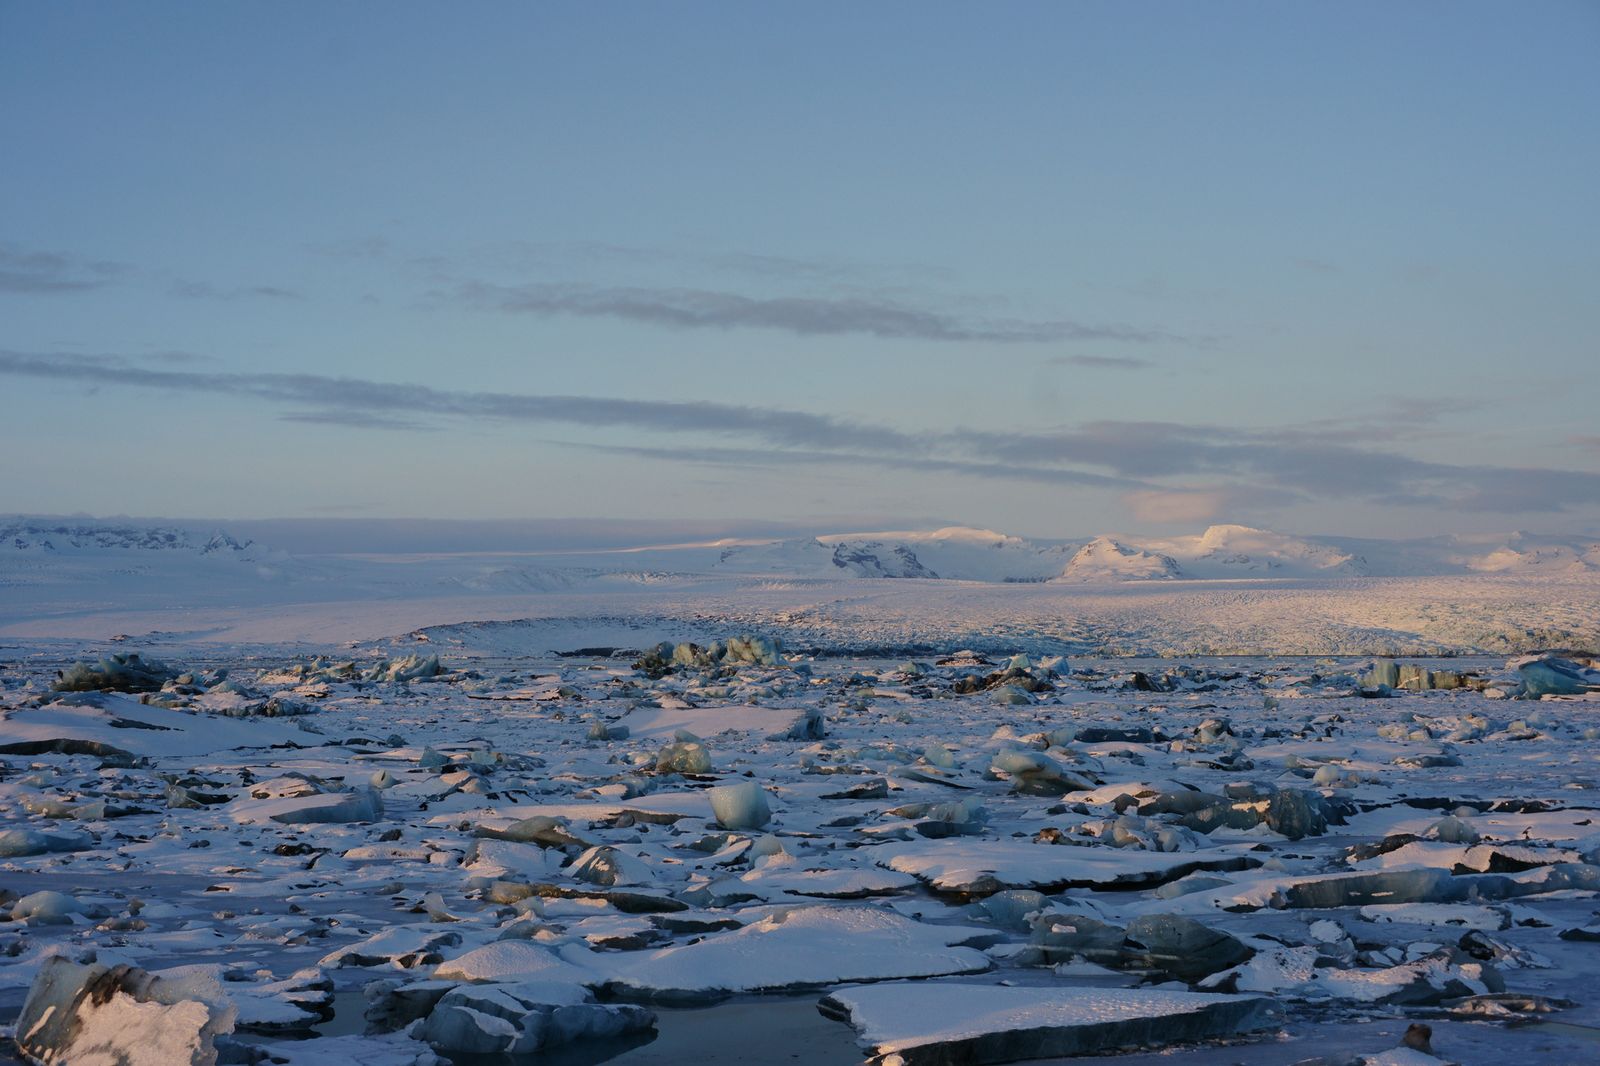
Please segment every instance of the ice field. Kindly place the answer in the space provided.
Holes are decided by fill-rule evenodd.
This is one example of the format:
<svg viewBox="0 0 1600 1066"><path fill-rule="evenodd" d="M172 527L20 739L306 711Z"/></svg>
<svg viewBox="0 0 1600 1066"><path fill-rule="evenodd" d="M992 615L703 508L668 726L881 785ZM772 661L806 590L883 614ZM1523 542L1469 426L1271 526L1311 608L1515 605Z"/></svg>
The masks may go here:
<svg viewBox="0 0 1600 1066"><path fill-rule="evenodd" d="M905 539L814 570L811 547L683 548L608 557L297 557L195 537L167 547L79 532L5 555L0 657L0 1004L12 1054L47 1062L366 1064L1045 1061L1115 1051L1135 1063L1586 1061L1599 1053L1600 675L1592 666L1599 586L1581 551L1493 570L1434 562L1427 573L1316 573L1279 561L1285 577L1104 575L1092 580L896 577L861 572L866 557L952 570L959 554ZM1104 547L1055 551L1061 571ZM1205 566L1168 545L1180 573Z"/></svg>

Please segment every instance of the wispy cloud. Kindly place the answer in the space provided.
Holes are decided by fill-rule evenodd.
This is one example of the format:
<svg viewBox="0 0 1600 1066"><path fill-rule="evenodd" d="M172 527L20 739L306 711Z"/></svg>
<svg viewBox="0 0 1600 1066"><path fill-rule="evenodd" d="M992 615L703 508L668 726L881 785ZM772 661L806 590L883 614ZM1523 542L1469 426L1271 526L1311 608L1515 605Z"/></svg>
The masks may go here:
<svg viewBox="0 0 1600 1066"><path fill-rule="evenodd" d="M312 374L220 373L157 369L115 357L0 351L0 374L103 385L242 396L289 405L301 411L353 412L402 418L436 417L632 428L661 432L733 435L782 447L830 447L911 451L925 447L918 437L887 428L807 412L693 401L648 401L576 396L471 392Z"/></svg>
<svg viewBox="0 0 1600 1066"><path fill-rule="evenodd" d="M1237 485L1203 488L1153 489L1131 492L1123 495L1123 501L1136 520L1153 524L1188 525L1211 522L1221 517L1246 514L1264 509L1278 508L1305 501L1304 495L1289 490Z"/></svg>
<svg viewBox="0 0 1600 1066"><path fill-rule="evenodd" d="M35 295L72 292L99 288L109 284L131 269L125 264L102 260L89 259L56 252L24 249L13 245L0 243L0 292Z"/></svg>
<svg viewBox="0 0 1600 1066"><path fill-rule="evenodd" d="M300 300L305 298L299 292L278 286L260 285L237 287L221 287L205 282L177 280L169 286L170 294L181 298L201 300L230 301L253 298L263 298L281 300Z"/></svg>
<svg viewBox="0 0 1600 1066"><path fill-rule="evenodd" d="M65 294L103 289L114 284L131 284L164 289L169 296L188 299L233 300L248 298L301 299L301 294L288 288L272 285L224 286L176 277L159 270L146 269L127 263L85 257L63 252L22 248L12 244L0 243L0 292L24 295Z"/></svg>
<svg viewBox="0 0 1600 1066"><path fill-rule="evenodd" d="M1039 464L1076 463L1107 468L1117 475L1147 479L1226 476L1252 484L1324 498L1359 499L1390 504L1511 513L1550 512L1600 504L1600 473L1542 468L1517 468L1443 463L1418 459L1394 450L1354 446L1341 434L1326 436L1297 427L1254 429L1157 422L1100 421L1049 434L1000 434L953 430L975 452L998 460Z"/></svg>
<svg viewBox="0 0 1600 1066"><path fill-rule="evenodd" d="M761 280L796 281L817 284L888 284L946 282L956 279L954 271L934 265L902 262L872 262L840 257L812 257L763 251L652 247L600 241L533 241L513 239L452 250L409 251L378 235L305 245L311 253L341 259L389 259L449 275L474 275L483 270L523 273L557 270L571 272L575 266L603 271L622 270L632 273L668 270L681 275L686 270Z"/></svg>
<svg viewBox="0 0 1600 1066"><path fill-rule="evenodd" d="M805 336L852 334L930 341L980 341L1006 343L1033 343L1094 340L1148 343L1185 340L1173 334L1118 324L1096 324L1065 320L1030 320L958 316L930 310L902 301L866 296L756 297L729 292L686 288L610 287L576 283L505 285L474 281L434 294L434 298L478 308L513 313L606 318L682 328L750 328L779 330Z"/></svg>
<svg viewBox="0 0 1600 1066"><path fill-rule="evenodd" d="M1157 364L1151 360L1133 357L1116 357L1085 355L1052 357L1048 362L1052 365L1067 366L1089 369L1110 369L1133 370L1154 368Z"/></svg>
<svg viewBox="0 0 1600 1066"><path fill-rule="evenodd" d="M115 356L0 351L0 375L70 382L84 387L125 387L242 397L291 408L286 418L361 429L412 430L455 419L626 430L699 438L682 446L575 444L670 461L754 467L813 464L859 464L975 478L992 478L1121 491L1135 510L1150 514L1198 513L1228 506L1267 508L1303 499L1352 499L1380 505L1510 513L1553 512L1600 506L1600 473L1548 468L1455 464L1419 459L1390 447L1358 446L1340 426L1244 428L1151 421L1097 421L1046 433L945 428L916 432L814 412L697 401L650 401L600 397L472 392L322 375L208 372Z"/></svg>
<svg viewBox="0 0 1600 1066"><path fill-rule="evenodd" d="M364 411L315 410L291 412L277 416L279 421L357 429L374 429L404 431L436 432L438 427L415 419L411 419Z"/></svg>
<svg viewBox="0 0 1600 1066"><path fill-rule="evenodd" d="M884 467L899 470L1040 483L1060 487L1129 490L1144 485L1137 480L1057 467L1030 466L901 454L819 450L768 450L708 447L628 446L549 440L550 445L663 461L747 468L768 468L835 465Z"/></svg>

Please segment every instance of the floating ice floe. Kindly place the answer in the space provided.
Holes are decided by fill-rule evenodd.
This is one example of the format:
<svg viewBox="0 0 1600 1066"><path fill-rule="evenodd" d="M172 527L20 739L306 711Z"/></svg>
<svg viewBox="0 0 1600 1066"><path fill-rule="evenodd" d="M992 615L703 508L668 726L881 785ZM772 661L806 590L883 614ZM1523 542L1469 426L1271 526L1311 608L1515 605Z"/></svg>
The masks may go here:
<svg viewBox="0 0 1600 1066"><path fill-rule="evenodd" d="M705 1003L738 993L792 991L849 982L976 973L990 969L991 961L980 951L958 945L991 936L983 929L925 924L874 906L834 905L782 909L737 930L708 936L694 943L645 952L585 956L584 961L614 995L656 1003Z"/></svg>
<svg viewBox="0 0 1600 1066"><path fill-rule="evenodd" d="M326 740L292 725L274 721L246 720L189 713L140 703L128 697L110 693L86 693L65 696L44 706L12 708L0 714L0 754L36 754L49 753L138 756L201 756L227 750L314 746Z"/></svg>
<svg viewBox="0 0 1600 1066"><path fill-rule="evenodd" d="M1251 852L1251 845L1229 845L1193 853L1161 853L1041 844L1002 840L950 840L927 844L896 844L883 846L873 857L881 866L912 875L938 892L983 896L1012 887L1051 892L1073 887L1152 887L1201 870L1236 871L1260 865L1263 859Z"/></svg>
<svg viewBox="0 0 1600 1066"><path fill-rule="evenodd" d="M582 986L546 981L459 986L445 992L424 1019L413 1027L410 1034L440 1051L458 1055L534 1056L543 1050L580 1040L615 1037L653 1028L656 1016L646 1008L628 1004L599 1004Z"/></svg>
<svg viewBox="0 0 1600 1066"><path fill-rule="evenodd" d="M834 992L821 1002L824 1012L848 1022L883 1066L943 1066L950 1063L1003 1063L1029 1059L1066 1057L1141 1047L1156 1047L1242 1033L1271 1024L1270 1000L1258 996L1213 995L1161 990L1014 987L943 982L877 985Z"/></svg>

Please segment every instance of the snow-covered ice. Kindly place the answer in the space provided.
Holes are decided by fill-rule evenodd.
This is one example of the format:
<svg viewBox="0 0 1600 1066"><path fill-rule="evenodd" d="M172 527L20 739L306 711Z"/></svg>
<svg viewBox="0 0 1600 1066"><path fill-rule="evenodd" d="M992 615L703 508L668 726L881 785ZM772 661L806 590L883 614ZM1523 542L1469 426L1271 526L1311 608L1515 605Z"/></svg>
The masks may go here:
<svg viewBox="0 0 1600 1066"><path fill-rule="evenodd" d="M565 1042L641 1042L691 1004L736 1010L804 995L857 1027L873 1055L1019 1057L1170 1043L1164 1062L1217 1063L1271 1044L1286 1061L1321 1054L1328 1025L1427 1019L1442 1056L1470 1025L1580 1061L1600 1009L1592 999L1600 921L1600 693L1593 684L1597 586L1579 546L1520 562L1485 544L1349 545L1226 527L1192 538L1046 546L970 531L849 537L708 553L678 548L609 571L586 559L515 597L463 589L463 560L437 559L379 583L366 561L294 559L205 539L65 538L57 560L22 534L0 634L0 1004L12 1021L33 987L37 1004L70 1004L94 966L119 975L48 1038L80 1050L158 1027L169 1062L255 1054L274 1064L435 1063L436 1056L539 1052ZM1087 549L1084 563L1165 557L1179 573L1056 582ZM61 595L110 573L106 608L61 612ZM213 591L177 613L145 581ZM312 573L348 581L344 601L306 595ZM639 567L682 562L647 582Z"/></svg>

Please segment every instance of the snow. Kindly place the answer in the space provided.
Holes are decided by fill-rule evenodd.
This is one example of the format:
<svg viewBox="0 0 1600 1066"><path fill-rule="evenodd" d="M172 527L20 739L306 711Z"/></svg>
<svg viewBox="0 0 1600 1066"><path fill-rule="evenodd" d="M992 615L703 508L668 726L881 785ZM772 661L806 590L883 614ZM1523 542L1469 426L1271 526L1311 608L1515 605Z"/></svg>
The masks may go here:
<svg viewBox="0 0 1600 1066"><path fill-rule="evenodd" d="M1466 537L1387 542L1293 536L1235 526L1218 526L1191 537L1152 538L1126 534L1069 541L1033 541L986 531L953 530L842 534L804 542L812 547L736 545L726 560L705 545L543 555L284 555L255 547L268 562L247 564L213 554L113 545L52 553L0 544L0 586L8 590L0 637L80 641L160 634L158 643L335 645L342 642L388 640L426 629L435 650L494 644L522 653L600 646L645 647L659 640L708 639L742 631L781 636L790 647L995 646L1000 632L1011 650L1188 656L1207 654L1423 654L1443 651L1500 653L1600 644L1594 604L1600 579L1600 544L1580 538ZM538 569L538 587L479 580L485 568ZM905 552L939 579L862 580L908 567ZM1491 561L1509 545L1527 559L1514 566ZM841 547L865 560L840 568L832 560ZM1083 551L1089 552L1072 580L1054 583ZM750 552L777 553L759 564L740 565Z"/></svg>
<svg viewBox="0 0 1600 1066"><path fill-rule="evenodd" d="M522 940L505 940L486 945L444 961L433 974L436 978L471 982L494 981L527 981L560 982L576 985L595 982L593 975L580 967L572 965L548 948Z"/></svg>

